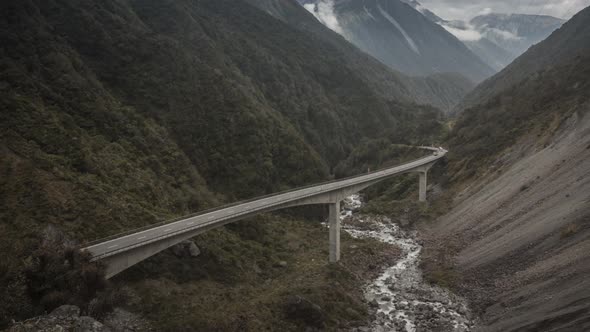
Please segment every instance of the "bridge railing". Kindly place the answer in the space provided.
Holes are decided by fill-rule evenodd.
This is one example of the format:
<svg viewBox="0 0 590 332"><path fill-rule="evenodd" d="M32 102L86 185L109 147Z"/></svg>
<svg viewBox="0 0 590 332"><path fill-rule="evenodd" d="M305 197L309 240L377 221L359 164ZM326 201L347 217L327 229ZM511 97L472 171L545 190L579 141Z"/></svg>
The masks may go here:
<svg viewBox="0 0 590 332"><path fill-rule="evenodd" d="M263 199L285 194L297 191L338 182L350 180L381 172L382 171L387 170L394 167L385 167L374 171L363 174L337 179L327 181L308 185L261 196L259 196L249 199L234 202L220 206L203 210L187 215L186 215L156 223L151 224L119 233L81 244L79 248L87 248L97 244L115 239L165 225L186 219L229 208L236 206ZM429 157L428 156L413 160L407 163L412 163Z"/></svg>

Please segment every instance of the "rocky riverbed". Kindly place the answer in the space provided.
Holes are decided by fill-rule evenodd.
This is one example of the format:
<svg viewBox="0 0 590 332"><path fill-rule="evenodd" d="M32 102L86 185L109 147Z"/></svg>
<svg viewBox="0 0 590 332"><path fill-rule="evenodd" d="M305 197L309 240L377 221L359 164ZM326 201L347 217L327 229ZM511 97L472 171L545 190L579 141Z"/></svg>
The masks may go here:
<svg viewBox="0 0 590 332"><path fill-rule="evenodd" d="M375 319L369 326L355 330L359 331L471 331L474 323L466 301L445 289L427 284L423 279L419 266L421 249L416 233L403 230L389 218L382 216L367 216L357 212L362 205L361 196L353 195L344 201L341 217L343 224L343 230L356 238L374 238L400 247L403 253L401 258L385 269L383 273L376 279L369 282L365 289L365 297L375 311Z"/></svg>

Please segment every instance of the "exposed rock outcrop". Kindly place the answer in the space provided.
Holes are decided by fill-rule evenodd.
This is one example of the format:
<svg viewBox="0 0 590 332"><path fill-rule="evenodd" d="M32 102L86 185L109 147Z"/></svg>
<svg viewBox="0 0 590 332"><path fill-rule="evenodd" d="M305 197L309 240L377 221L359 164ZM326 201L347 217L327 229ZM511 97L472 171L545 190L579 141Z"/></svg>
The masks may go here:
<svg viewBox="0 0 590 332"><path fill-rule="evenodd" d="M92 318L87 316L80 316L80 308L72 305L64 305L59 307L47 315L37 317L21 322L17 323L8 330L10 332L60 332L64 331L85 332L111 332L112 330L108 327Z"/></svg>
<svg viewBox="0 0 590 332"><path fill-rule="evenodd" d="M22 322L16 323L6 331L11 332L63 332L67 331L78 332L122 332L151 331L152 329L147 321L136 315L119 308L117 308L104 319L104 322L100 322L93 318L88 316L80 316L81 311L79 307L72 305L64 305L57 308L47 315L32 318Z"/></svg>
<svg viewBox="0 0 590 332"><path fill-rule="evenodd" d="M175 245L172 249L173 253L178 257L198 257L201 253L199 248L194 241L188 240L187 240Z"/></svg>

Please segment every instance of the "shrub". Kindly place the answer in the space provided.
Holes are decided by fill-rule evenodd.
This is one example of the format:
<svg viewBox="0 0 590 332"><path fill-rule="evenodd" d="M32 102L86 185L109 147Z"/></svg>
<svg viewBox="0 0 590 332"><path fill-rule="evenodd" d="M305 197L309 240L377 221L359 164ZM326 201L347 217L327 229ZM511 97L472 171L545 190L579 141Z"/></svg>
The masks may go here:
<svg viewBox="0 0 590 332"><path fill-rule="evenodd" d="M72 304L80 307L84 313L88 313L89 304L99 296L106 298L97 300L102 303L111 296L105 276L104 269L101 265L90 261L90 255L73 247L53 243L51 244L44 244L35 250L27 262L24 271L28 293L32 302L39 310L50 311L64 304ZM95 310L94 314L110 309L101 303L101 310Z"/></svg>

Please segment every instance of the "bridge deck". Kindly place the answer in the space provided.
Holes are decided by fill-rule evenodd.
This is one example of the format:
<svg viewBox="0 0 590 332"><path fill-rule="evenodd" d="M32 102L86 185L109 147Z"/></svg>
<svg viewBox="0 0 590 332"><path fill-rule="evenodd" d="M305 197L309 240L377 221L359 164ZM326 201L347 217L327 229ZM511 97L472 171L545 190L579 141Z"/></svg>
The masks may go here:
<svg viewBox="0 0 590 332"><path fill-rule="evenodd" d="M340 190L364 183L372 182L395 175L411 172L423 166L431 164L446 155L447 151L443 149L429 148L436 151L434 154L405 164L350 178L293 190L287 192L270 195L265 197L218 208L168 223L154 225L150 228L138 230L130 234L126 234L116 237L112 237L101 242L95 243L83 249L91 253L96 260L113 255L163 239L180 234L211 226L217 223L221 224L225 221L244 215L250 215L259 211L264 211L274 206L279 206L291 202Z"/></svg>

